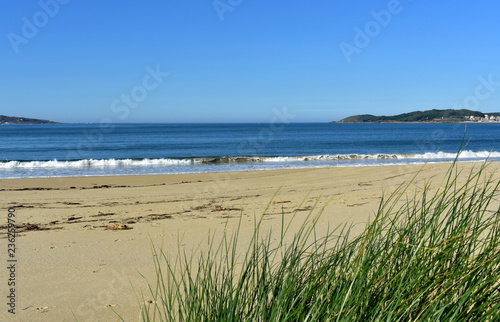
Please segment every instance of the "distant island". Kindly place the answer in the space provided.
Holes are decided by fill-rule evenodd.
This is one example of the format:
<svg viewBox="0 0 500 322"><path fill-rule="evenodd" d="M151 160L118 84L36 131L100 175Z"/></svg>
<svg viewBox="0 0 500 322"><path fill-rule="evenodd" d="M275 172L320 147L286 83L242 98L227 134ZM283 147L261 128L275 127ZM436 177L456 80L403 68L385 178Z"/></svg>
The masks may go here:
<svg viewBox="0 0 500 322"><path fill-rule="evenodd" d="M10 116L0 115L0 124L60 124L62 123L40 119L21 117L16 117Z"/></svg>
<svg viewBox="0 0 500 322"><path fill-rule="evenodd" d="M406 123L446 123L469 122L491 122L500 123L500 112L486 113L464 109L457 110L451 109L440 110L436 109L421 111L417 111L391 116L377 116L369 114L356 115L345 118L339 121L334 121L329 123Z"/></svg>

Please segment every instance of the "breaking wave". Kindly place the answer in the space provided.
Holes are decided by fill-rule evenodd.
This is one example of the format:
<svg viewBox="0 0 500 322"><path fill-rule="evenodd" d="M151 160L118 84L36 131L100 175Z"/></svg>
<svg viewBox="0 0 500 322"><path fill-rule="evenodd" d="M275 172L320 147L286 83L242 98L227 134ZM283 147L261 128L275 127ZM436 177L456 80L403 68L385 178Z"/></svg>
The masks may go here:
<svg viewBox="0 0 500 322"><path fill-rule="evenodd" d="M148 159L90 159L66 161L51 160L41 161L4 161L0 162L0 169L6 170L12 169L69 168L106 168L129 167L179 166L205 164L255 163L280 163L326 161L371 160L423 160L436 161L440 160L445 161L456 158L461 159L480 160L487 159L500 158L500 152L493 152L483 151L479 152L469 151L462 151L457 157L457 153L438 152L418 154L348 154L326 155L296 156L253 156L247 157L243 156L233 157L214 157L192 158L170 158Z"/></svg>

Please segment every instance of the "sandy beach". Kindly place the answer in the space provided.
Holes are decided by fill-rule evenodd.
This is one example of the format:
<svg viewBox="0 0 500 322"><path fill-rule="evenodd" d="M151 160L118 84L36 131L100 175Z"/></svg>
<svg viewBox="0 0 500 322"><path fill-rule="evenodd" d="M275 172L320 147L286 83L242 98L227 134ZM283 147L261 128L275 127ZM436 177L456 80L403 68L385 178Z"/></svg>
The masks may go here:
<svg viewBox="0 0 500 322"><path fill-rule="evenodd" d="M235 229L241 219L242 243L251 237L255 221L264 216L261 229L280 230L283 214L287 223L293 220L290 231L300 226L307 217L323 213L317 225L321 230L347 223L357 223L353 232L360 231L376 210L383 195L388 195L400 185L411 181L407 191L409 195L419 191L429 182L434 190L443 184L444 175L451 164L442 164L420 166L400 166L303 169L204 174L20 179L0 179L1 227L0 252L4 266L6 262L8 209L15 209L15 219L18 233L16 239L16 315L17 321L108 321L119 320L117 314L127 321L139 321L140 305L150 300L147 282L155 283L154 266L151 248L152 243L173 256L181 250L204 249L207 238ZM464 172L463 180L472 169L478 169L482 163L460 163L458 167ZM500 163L490 163L485 173L492 173L496 181L500 180ZM0 277L3 286L8 280L8 269L1 269ZM2 304L0 320L13 317L6 312L6 304ZM5 302L6 288L2 286L2 295Z"/></svg>

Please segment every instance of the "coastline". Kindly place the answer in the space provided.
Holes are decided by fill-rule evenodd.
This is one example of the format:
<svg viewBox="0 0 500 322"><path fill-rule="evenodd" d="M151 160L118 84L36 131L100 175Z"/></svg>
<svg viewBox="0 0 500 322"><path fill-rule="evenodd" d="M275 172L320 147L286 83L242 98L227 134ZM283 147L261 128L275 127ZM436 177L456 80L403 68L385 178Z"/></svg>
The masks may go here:
<svg viewBox="0 0 500 322"><path fill-rule="evenodd" d="M455 153L439 152L416 154L381 153L375 154L351 154L315 155L270 156L201 157L179 158L143 159L90 159L71 161L9 161L0 163L0 180L6 180L44 178L59 178L58 181L73 178L80 178L130 176L149 176L228 173L309 169L334 168L347 168L418 165L437 163L452 163L455 159L459 162L471 162L500 161L500 152L463 150L458 155Z"/></svg>
<svg viewBox="0 0 500 322"><path fill-rule="evenodd" d="M448 122L436 121L415 122L403 121L377 121L355 122L349 122L336 121L332 121L327 123L336 124L407 124L405 123L412 124L500 124L500 121L452 121Z"/></svg>
<svg viewBox="0 0 500 322"><path fill-rule="evenodd" d="M6 210L15 207L18 225L19 263L18 320L54 321L76 317L80 320L117 320L114 310L126 320L137 320L141 303L148 300L147 282L138 273L144 274L153 284L154 270L151 243L172 254L182 250L189 251L193 248L203 248L209 235L236 229L241 218L243 243L251 237L255 219L263 216L262 229L280 229L282 211L286 221L294 220L290 231L296 230L311 212L312 216L323 213L318 223L319 232L347 223L355 223L354 233L359 232L379 205L382 195L387 196L402 184L411 182L407 190L408 196L417 193L429 182L433 191L443 184L444 175L450 166L449 162L421 165L344 168L316 168L239 172L158 175L4 179L0 180L2 195L1 203L5 213L0 227L4 239ZM466 174L480 167L482 163L461 162L456 165ZM494 174L494 180L500 180L500 162L490 162L485 172Z"/></svg>

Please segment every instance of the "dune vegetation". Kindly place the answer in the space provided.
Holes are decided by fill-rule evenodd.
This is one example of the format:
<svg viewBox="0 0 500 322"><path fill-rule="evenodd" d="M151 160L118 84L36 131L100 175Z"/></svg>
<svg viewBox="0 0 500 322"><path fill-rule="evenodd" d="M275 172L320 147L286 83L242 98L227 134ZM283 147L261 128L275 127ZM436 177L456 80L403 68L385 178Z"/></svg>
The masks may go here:
<svg viewBox="0 0 500 322"><path fill-rule="evenodd" d="M499 182L493 176L485 174L486 162L470 173L461 173L454 164L449 168L444 185L438 188L428 185L416 193L408 194L409 182L384 199L361 234L353 235L350 224L333 229L323 237L316 234L317 217L310 216L299 231L289 232L283 216L281 230L263 233L258 221L246 253L242 255L236 251L239 240L237 231L212 240L209 250L195 256L179 253L172 258L164 250L153 247L157 281L149 285L153 303L143 305L141 318L145 321L497 321L500 310L500 229ZM461 176L467 176L465 183L458 183ZM276 243L271 236L278 236ZM293 238L285 239L291 233Z"/></svg>

